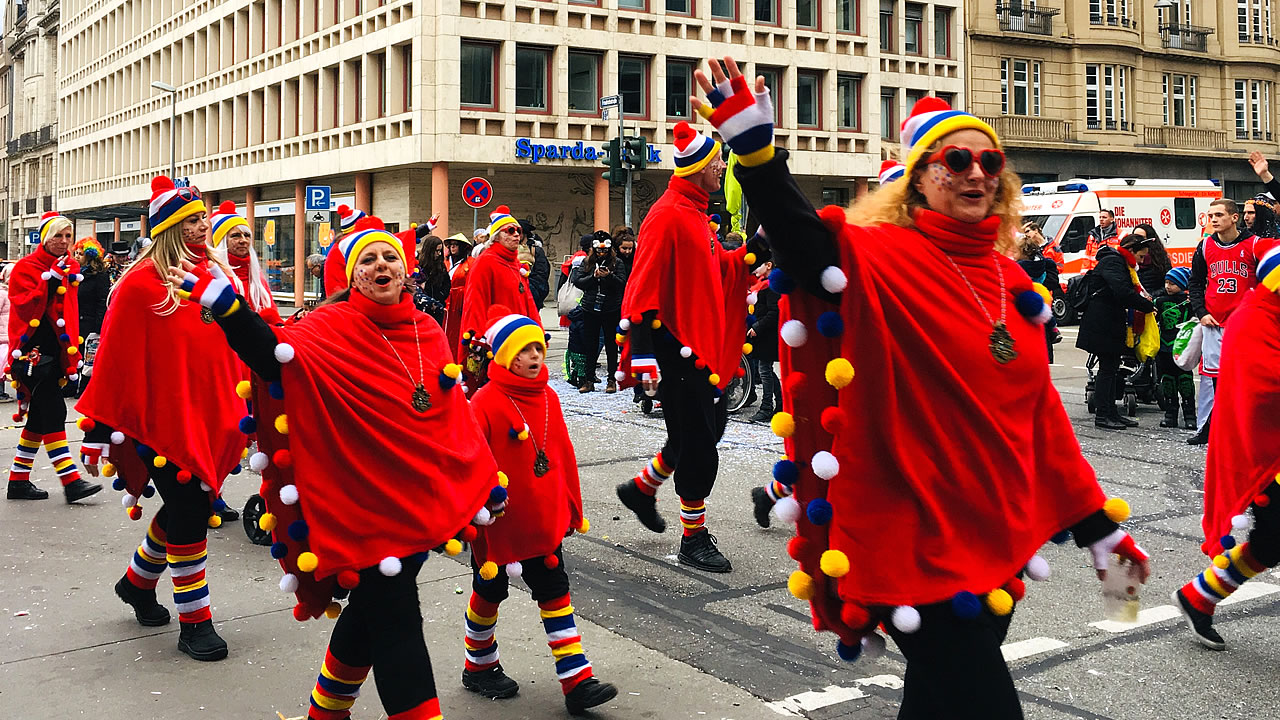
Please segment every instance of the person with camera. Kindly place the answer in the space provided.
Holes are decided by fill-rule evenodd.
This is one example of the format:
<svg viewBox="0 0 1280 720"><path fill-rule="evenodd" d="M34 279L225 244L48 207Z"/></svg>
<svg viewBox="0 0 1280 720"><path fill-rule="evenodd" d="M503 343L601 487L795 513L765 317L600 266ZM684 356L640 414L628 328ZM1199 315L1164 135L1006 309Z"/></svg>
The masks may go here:
<svg viewBox="0 0 1280 720"><path fill-rule="evenodd" d="M593 238L591 252L576 270L574 285L584 292L580 304L584 314L583 334L592 346L602 330L606 332L604 347L607 359L608 380L605 392L611 394L617 392L617 381L615 374L617 370L618 350L612 336L620 321L622 301L626 282L626 267L613 250L611 237L606 236ZM599 352L588 351L586 370L579 388L579 392L588 393L594 390L594 381Z"/></svg>

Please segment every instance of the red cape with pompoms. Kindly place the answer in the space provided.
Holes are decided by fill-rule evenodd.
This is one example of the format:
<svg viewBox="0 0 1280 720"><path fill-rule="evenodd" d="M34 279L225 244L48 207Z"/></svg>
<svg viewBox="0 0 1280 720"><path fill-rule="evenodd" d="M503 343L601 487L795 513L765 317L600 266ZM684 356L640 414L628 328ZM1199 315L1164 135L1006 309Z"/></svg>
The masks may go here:
<svg viewBox="0 0 1280 720"><path fill-rule="evenodd" d="M466 276L460 328L462 332L483 333L487 328L489 315L493 306L504 305L514 313L523 315L542 325L539 310L532 297L527 278L521 274L516 251L508 249L496 241L473 262ZM459 344L457 357L466 357Z"/></svg>
<svg viewBox="0 0 1280 720"><path fill-rule="evenodd" d="M474 259L468 255L460 264L450 271L450 288L446 311L446 336L455 359L461 357L462 314L467 278Z"/></svg>
<svg viewBox="0 0 1280 720"><path fill-rule="evenodd" d="M75 407L83 415L106 425L147 446L218 491L226 474L240 462L245 436L238 431L244 405L236 396L236 383L244 377L244 366L228 346L221 330L197 303L181 300L173 313L160 316L155 308L167 302L166 288L150 259L142 259L124 275L115 288L105 317L92 381ZM197 258L197 267L208 267L203 244L186 246Z"/></svg>
<svg viewBox="0 0 1280 720"><path fill-rule="evenodd" d="M348 301L317 307L301 322L275 329L280 342L293 346L294 359L282 365L282 384L297 486L311 546L319 561L316 578L374 566L387 557L403 557L436 548L465 527L485 502L496 481L497 468L459 384L445 391L439 384L443 365L453 362L442 331L433 319L415 309L407 293L397 305L382 306L354 292ZM431 407L423 414L409 405L414 383L419 382L419 347L423 365L421 382L430 395ZM274 418L260 418L260 422L276 423Z"/></svg>
<svg viewBox="0 0 1280 720"><path fill-rule="evenodd" d="M483 432L500 467L508 476L508 506L504 515L492 525L481 529L474 545L478 560L504 564L552 554L561 543L567 531L580 525L583 513L577 461L558 397L548 386L545 364L537 379L522 378L495 364L491 364L488 371L489 382L475 394L472 403ZM537 449L542 449L548 457L550 472L539 478L533 473ZM529 439L512 438L510 431L521 429L528 423Z"/></svg>
<svg viewBox="0 0 1280 720"><path fill-rule="evenodd" d="M346 270L346 261L339 248L342 239L354 232L371 227L384 229L380 220L377 225L361 224L368 218L362 218L353 230L336 239L326 255L323 272L324 292L327 297L349 287L349 280ZM405 257L406 277L411 276L416 265L416 234L414 228L393 234L400 241Z"/></svg>
<svg viewBox="0 0 1280 720"><path fill-rule="evenodd" d="M251 303L250 288L251 278L250 271L251 257L247 255L242 257L227 253L228 262L236 277L240 280L244 298ZM266 278L260 274L260 283L266 288L270 302L267 307L257 309L258 314L267 322L272 325L278 325L283 322Z"/></svg>
<svg viewBox="0 0 1280 720"><path fill-rule="evenodd" d="M1254 288L1236 308L1226 326L1222 347L1221 373L1215 389L1215 403L1210 431L1205 479L1205 504L1202 525L1206 539L1201 548L1210 556L1222 553L1221 538L1232 532L1231 518L1245 511L1256 496L1272 482L1276 482L1280 466L1280 373L1280 296L1259 285Z"/></svg>
<svg viewBox="0 0 1280 720"><path fill-rule="evenodd" d="M79 345L78 281L74 279L81 269L73 258L68 261L69 269L59 284L41 277L60 259L47 250L42 243L30 254L15 263L10 275L8 288L10 307L7 332L11 355L3 362L6 369L13 363L12 351L19 350L24 352L29 349L33 339L34 329L29 323L33 320L54 324L54 331L64 352L57 362L66 375L77 374L80 358L79 353L66 353L68 349ZM65 288L65 293L59 294L56 287Z"/></svg>

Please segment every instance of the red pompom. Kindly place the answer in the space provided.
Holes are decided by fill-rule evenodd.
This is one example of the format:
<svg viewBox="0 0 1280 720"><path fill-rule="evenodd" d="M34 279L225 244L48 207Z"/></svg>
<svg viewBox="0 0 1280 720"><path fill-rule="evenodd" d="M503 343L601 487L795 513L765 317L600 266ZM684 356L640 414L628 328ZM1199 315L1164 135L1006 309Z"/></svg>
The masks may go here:
<svg viewBox="0 0 1280 720"><path fill-rule="evenodd" d="M141 507L136 504L128 509L127 513L129 518L134 521L141 519L143 513Z"/></svg>
<svg viewBox="0 0 1280 720"><path fill-rule="evenodd" d="M508 205L498 205L495 209L492 214L499 215L511 215L511 211Z"/></svg>
<svg viewBox="0 0 1280 720"><path fill-rule="evenodd" d="M871 620L870 615L867 609L855 603L849 602L844 602L841 608L840 614L842 622L851 629L858 630L864 629L870 624Z"/></svg>
<svg viewBox="0 0 1280 720"><path fill-rule="evenodd" d="M234 202L235 201L227 200L220 203L218 207L218 213L223 214L234 214L236 211L236 206Z"/></svg>
<svg viewBox="0 0 1280 720"><path fill-rule="evenodd" d="M151 187L153 194L155 194L176 189L172 179L163 175L157 175L151 182Z"/></svg>
<svg viewBox="0 0 1280 720"><path fill-rule="evenodd" d="M925 96L916 102L908 115L913 116L926 113L952 110L951 106L944 100L935 96Z"/></svg>
<svg viewBox="0 0 1280 720"><path fill-rule="evenodd" d="M286 469L292 466L292 457L290 451L287 449L280 449L275 452L272 457L273 464L282 469Z"/></svg>
<svg viewBox="0 0 1280 720"><path fill-rule="evenodd" d="M833 205L829 205L822 208L818 214L820 219L829 232L833 234L837 234L841 232L847 222L846 214L844 209Z"/></svg>
<svg viewBox="0 0 1280 720"><path fill-rule="evenodd" d="M1261 494L1254 498L1253 504L1259 507L1267 507L1270 503L1270 497L1265 494Z"/></svg>
<svg viewBox="0 0 1280 720"><path fill-rule="evenodd" d="M15 423L20 421L22 420L22 416L20 413L17 413L13 414L12 419Z"/></svg>
<svg viewBox="0 0 1280 720"><path fill-rule="evenodd" d="M784 389L789 393L794 393L800 385L802 383L806 380L806 375L801 372L793 371L783 380Z"/></svg>
<svg viewBox="0 0 1280 720"><path fill-rule="evenodd" d="M337 578L338 584L343 588L349 590L356 588L360 582L359 574L355 571L351 570L345 570L338 573Z"/></svg>
<svg viewBox="0 0 1280 720"><path fill-rule="evenodd" d="M338 214L342 217L345 217L351 214L352 212L351 208L345 204L340 204L337 209Z"/></svg>
<svg viewBox="0 0 1280 720"><path fill-rule="evenodd" d="M182 484L186 484L190 482L193 478L192 474L188 471L184 470L180 470L177 474L177 478L178 482Z"/></svg>
<svg viewBox="0 0 1280 720"><path fill-rule="evenodd" d="M545 557L544 564L547 569L554 569L558 567L560 563L559 559L556 555L552 554Z"/></svg>
<svg viewBox="0 0 1280 720"><path fill-rule="evenodd" d="M460 541L469 543L474 541L478 534L477 528L472 525L467 525L458 533L457 537Z"/></svg>
<svg viewBox="0 0 1280 720"><path fill-rule="evenodd" d="M377 230L386 230L383 222L377 217L367 215L356 222L352 231Z"/></svg>
<svg viewBox="0 0 1280 720"><path fill-rule="evenodd" d="M41 219L43 221L57 216L59 214L55 211L49 211L42 214Z"/></svg>
<svg viewBox="0 0 1280 720"><path fill-rule="evenodd" d="M308 620L310 617L309 613L302 603L298 603L293 609L293 617L300 622Z"/></svg>
<svg viewBox="0 0 1280 720"><path fill-rule="evenodd" d="M745 376L745 370L741 367L736 370L735 374L735 378L741 378Z"/></svg>
<svg viewBox="0 0 1280 720"><path fill-rule="evenodd" d="M695 359L695 368L700 369L704 369L708 366L705 360L701 358Z"/></svg>
<svg viewBox="0 0 1280 720"><path fill-rule="evenodd" d="M1014 602L1020 602L1025 596L1026 590L1026 586L1024 581L1016 577L1009 580L1002 588L1010 595Z"/></svg>
<svg viewBox="0 0 1280 720"><path fill-rule="evenodd" d="M676 124L673 129L673 142L677 149L681 151L685 150L696 136L698 132L684 120Z"/></svg>
<svg viewBox="0 0 1280 720"><path fill-rule="evenodd" d="M266 498L270 493L270 487L268 481L264 480L261 484L259 490L259 495Z"/></svg>
<svg viewBox="0 0 1280 720"><path fill-rule="evenodd" d="M501 304L490 305L485 330L496 322L502 318L514 313L509 306Z"/></svg>
<svg viewBox="0 0 1280 720"><path fill-rule="evenodd" d="M81 429L86 432L92 431L96 426L95 421L88 417L83 417L81 423Z"/></svg>
<svg viewBox="0 0 1280 720"><path fill-rule="evenodd" d="M813 543L811 540L800 536L795 536L788 541L787 546L788 555L794 560L799 563L803 563L805 558L810 555Z"/></svg>
<svg viewBox="0 0 1280 720"><path fill-rule="evenodd" d="M823 428L828 434L835 435L847 426L847 415L837 406L832 406L822 410L820 422Z"/></svg>

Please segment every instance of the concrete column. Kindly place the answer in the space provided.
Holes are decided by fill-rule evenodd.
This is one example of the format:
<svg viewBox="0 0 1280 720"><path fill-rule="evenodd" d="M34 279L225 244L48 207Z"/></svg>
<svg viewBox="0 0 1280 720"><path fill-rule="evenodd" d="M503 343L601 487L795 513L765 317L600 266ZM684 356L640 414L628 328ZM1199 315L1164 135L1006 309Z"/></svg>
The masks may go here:
<svg viewBox="0 0 1280 720"><path fill-rule="evenodd" d="M304 293L307 277L306 259L308 252L306 237L307 224L304 209L306 180L295 180L294 248L294 282L295 286L294 301L295 306L300 307L304 304Z"/></svg>
<svg viewBox="0 0 1280 720"><path fill-rule="evenodd" d="M255 215L255 205L258 198L258 188L251 186L246 189L246 200L245 198L246 207L245 216L249 224L250 228L256 230L254 227Z"/></svg>
<svg viewBox="0 0 1280 720"><path fill-rule="evenodd" d="M855 178L855 199L860 199L868 193L868 178Z"/></svg>
<svg viewBox="0 0 1280 720"><path fill-rule="evenodd" d="M120 241L121 231L121 221L118 217L113 220L113 245ZM112 249L108 247L108 252L112 252Z"/></svg>
<svg viewBox="0 0 1280 720"><path fill-rule="evenodd" d="M149 230L148 217L145 213L139 216L140 224L140 237L149 237Z"/></svg>
<svg viewBox="0 0 1280 720"><path fill-rule="evenodd" d="M355 174L355 207L367 213L372 214L372 181L371 174L366 172Z"/></svg>
<svg viewBox="0 0 1280 720"><path fill-rule="evenodd" d="M609 182L603 178L604 169L600 169L595 173L594 192L594 220L595 230L603 230L608 232L610 227ZM570 238L571 252L574 238Z"/></svg>
<svg viewBox="0 0 1280 720"><path fill-rule="evenodd" d="M448 163L437 161L431 166L431 210L432 214L439 213L439 219L436 230L437 237L448 237L450 225L449 214L449 172Z"/></svg>

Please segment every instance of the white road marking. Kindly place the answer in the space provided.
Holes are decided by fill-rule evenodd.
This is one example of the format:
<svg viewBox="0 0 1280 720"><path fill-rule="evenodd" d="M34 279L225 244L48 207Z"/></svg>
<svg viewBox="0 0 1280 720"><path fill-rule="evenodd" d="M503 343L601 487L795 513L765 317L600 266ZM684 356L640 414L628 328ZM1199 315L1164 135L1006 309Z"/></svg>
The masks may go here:
<svg viewBox="0 0 1280 720"><path fill-rule="evenodd" d="M1078 370L1087 370L1088 368L1084 366L1073 366L1072 370L1073 369Z"/></svg>
<svg viewBox="0 0 1280 720"><path fill-rule="evenodd" d="M1063 364L1057 363L1050 363L1049 367L1065 367Z"/></svg>
<svg viewBox="0 0 1280 720"><path fill-rule="evenodd" d="M856 687L829 686L821 691L810 691L766 704L767 707L780 715L794 717L803 717L803 712L810 711L853 700L869 697L868 693ZM898 676L890 674L883 674L853 681L856 686L875 686L893 690L900 690L903 686L903 680Z"/></svg>
<svg viewBox="0 0 1280 720"><path fill-rule="evenodd" d="M1220 602L1219 605L1229 605L1254 599L1280 592L1280 586L1255 581L1244 584L1226 599Z"/></svg>
<svg viewBox="0 0 1280 720"><path fill-rule="evenodd" d="M1106 620L1090 623L1090 626L1112 633L1124 632L1181 616L1180 611L1172 605L1161 605L1139 611L1137 621L1133 623L1126 623Z"/></svg>
<svg viewBox="0 0 1280 720"><path fill-rule="evenodd" d="M1068 646L1068 643L1053 638L1043 637L1036 637L1021 641L1005 644L1000 648L1006 662L1011 662L1038 654L1060 649Z"/></svg>

